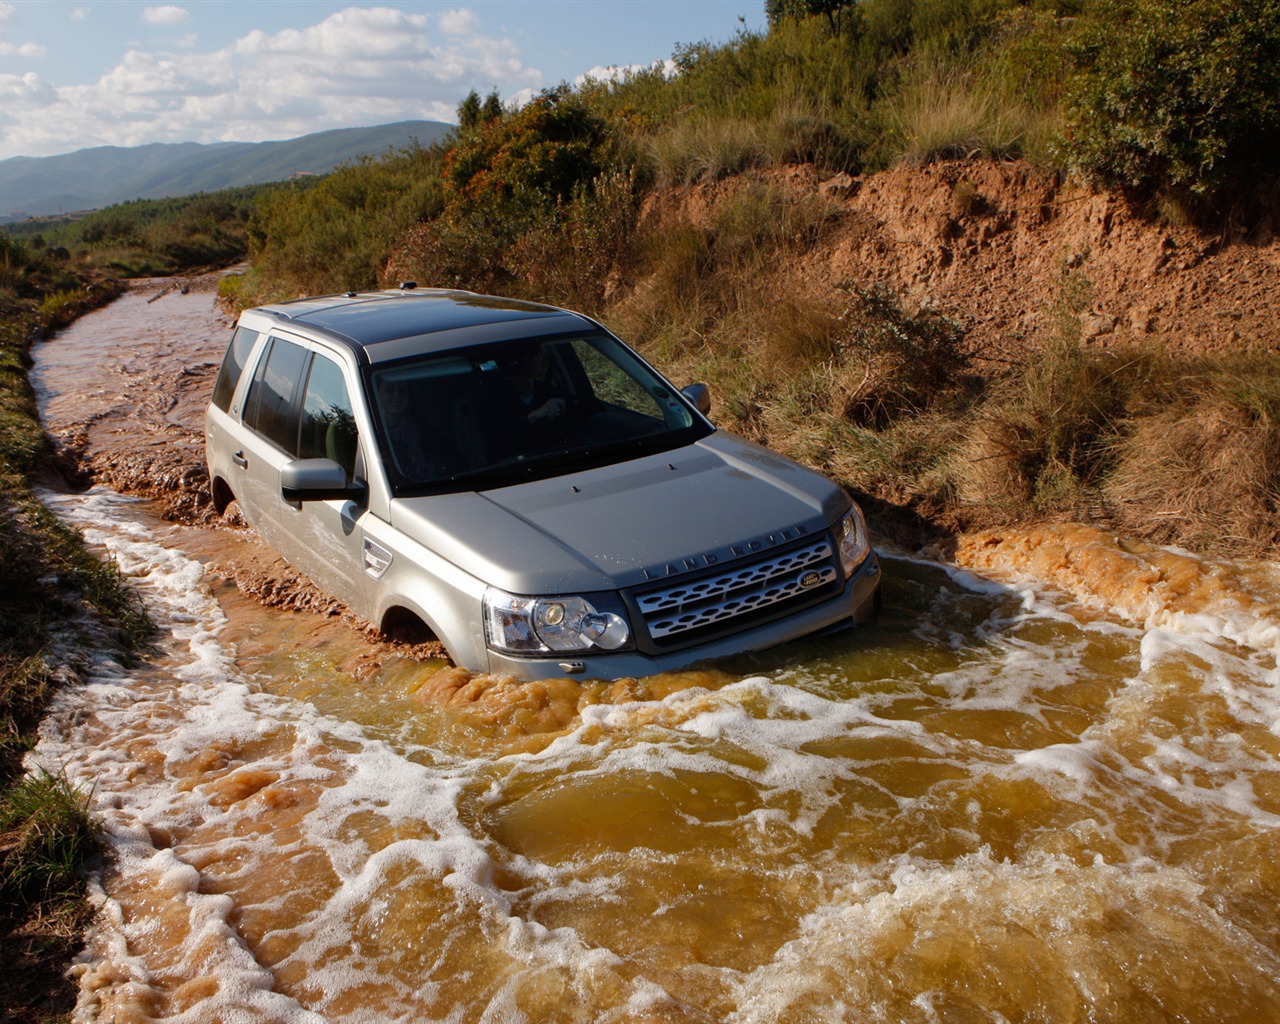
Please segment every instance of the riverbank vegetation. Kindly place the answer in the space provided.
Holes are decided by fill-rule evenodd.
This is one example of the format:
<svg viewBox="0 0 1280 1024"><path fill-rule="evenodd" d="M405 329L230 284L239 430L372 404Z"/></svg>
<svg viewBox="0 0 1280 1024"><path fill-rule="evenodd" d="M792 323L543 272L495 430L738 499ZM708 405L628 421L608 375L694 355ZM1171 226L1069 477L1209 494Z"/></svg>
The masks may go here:
<svg viewBox="0 0 1280 1024"><path fill-rule="evenodd" d="M62 524L41 504L32 488L50 454L26 377L32 340L109 299L116 288L108 281L91 282L72 275L60 264L0 234L0 930L7 959L0 980L0 1020L53 1020L74 998L62 974L91 912L85 897L81 863L96 850L97 840L87 810L87 796L57 774L24 771L23 756L35 745L37 725L58 687L72 677L75 649L112 649L122 658L144 641L150 629L144 610L115 567L87 550L79 534Z"/></svg>
<svg viewBox="0 0 1280 1024"><path fill-rule="evenodd" d="M225 297L239 306L296 294L418 281L562 303L601 318L678 379L711 383L722 423L830 472L880 506L880 522L920 522L944 531L1035 517L1088 517L1155 539L1221 553L1274 554L1280 547L1280 362L1246 338L1234 349L1178 360L1149 343L1088 346L1082 330L1091 287L1086 270L1065 262L1047 300L1049 325L1013 359L983 362L958 323L867 278L811 285L803 268L840 215L830 195L790 191L768 173L803 164L821 175L859 175L942 160L1020 160L1111 192L1156 224L1198 225L1205 234L1236 238L1273 217L1280 118L1273 47L1280 42L1280 6L1260 0L1228 5L1209 0L768 0L769 30L679 48L670 65L552 90L516 111L468 96L453 146L359 165L319 183L305 196L275 192L250 221L252 270ZM980 215L984 198L960 182L954 193L953 223Z"/></svg>

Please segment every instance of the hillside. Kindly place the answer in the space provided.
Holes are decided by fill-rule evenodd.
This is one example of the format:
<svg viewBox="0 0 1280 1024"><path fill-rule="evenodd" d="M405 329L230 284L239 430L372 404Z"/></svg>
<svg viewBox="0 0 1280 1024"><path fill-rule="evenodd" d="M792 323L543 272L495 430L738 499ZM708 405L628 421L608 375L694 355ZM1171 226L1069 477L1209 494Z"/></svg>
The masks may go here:
<svg viewBox="0 0 1280 1024"><path fill-rule="evenodd" d="M883 283L912 308L928 307L959 322L965 331L965 348L980 361L1019 361L1058 332L1064 290L1074 291L1081 340L1093 349L1156 345L1178 357L1280 348L1280 247L1269 221L1231 237L1160 223L1117 196L1062 181L1059 175L1019 161L959 160L833 179L806 165L761 173L796 202L819 191L834 202L817 246L795 257L794 273L806 288L833 288L842 282ZM664 202L682 207L682 217L710 217L719 204L753 177L749 175L673 193Z"/></svg>
<svg viewBox="0 0 1280 1024"><path fill-rule="evenodd" d="M152 199L195 194L240 186L284 180L295 174L325 174L337 166L363 156L376 156L417 143L428 146L452 133L454 125L428 121L411 121L379 126L325 131L290 140L257 143L157 144L129 148L97 147L57 156L37 158L18 157L0 161L0 222L100 208L140 198Z"/></svg>
<svg viewBox="0 0 1280 1024"><path fill-rule="evenodd" d="M666 239L668 254L686 237L709 239L700 302L732 300L718 319L675 326L687 341L663 341L650 355L678 380L709 379L721 423L835 475L872 501L879 527L908 549L944 534L1032 520L1082 519L1158 543L1226 554L1273 557L1280 545L1275 508L1277 455L1280 451L1276 355L1280 350L1280 242L1266 222L1230 236L1165 224L1134 205L1020 161L962 160L835 178L806 164L764 169L651 194L641 212L640 237ZM672 266L651 262L632 284L622 282L609 294L606 320L643 346L672 304ZM789 240L746 262L738 252L743 210L767 201L776 221L800 224Z"/></svg>

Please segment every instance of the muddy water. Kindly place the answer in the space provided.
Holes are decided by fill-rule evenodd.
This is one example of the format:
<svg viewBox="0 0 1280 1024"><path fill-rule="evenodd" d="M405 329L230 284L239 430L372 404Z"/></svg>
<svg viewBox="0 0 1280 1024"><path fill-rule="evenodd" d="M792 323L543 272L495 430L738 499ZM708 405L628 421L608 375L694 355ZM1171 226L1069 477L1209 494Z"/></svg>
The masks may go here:
<svg viewBox="0 0 1280 1024"><path fill-rule="evenodd" d="M116 857L95 881L103 909L79 971L81 1019L100 1021L735 1021L1280 1021L1280 572L1272 565L1219 565L1068 526L962 538L954 565L901 556L886 561L886 613L870 628L703 672L604 684L486 680L371 644L337 618L265 609L213 569L254 544L244 533L163 524L150 504L101 490L48 500L136 579L164 632L154 659L130 670L100 659L85 686L64 696L37 755L90 788ZM149 305L134 296L84 321L37 353L47 416L79 417L72 391L101 384L104 360L170 371L168 359L208 362L225 337L188 328L184 344L147 357L166 311L209 298L169 296Z"/></svg>

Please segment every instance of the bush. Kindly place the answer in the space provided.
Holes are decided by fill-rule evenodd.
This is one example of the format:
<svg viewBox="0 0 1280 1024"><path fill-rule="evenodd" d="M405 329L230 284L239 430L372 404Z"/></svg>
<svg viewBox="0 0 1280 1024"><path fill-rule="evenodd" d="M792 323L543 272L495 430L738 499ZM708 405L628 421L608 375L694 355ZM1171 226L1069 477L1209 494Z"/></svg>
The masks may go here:
<svg viewBox="0 0 1280 1024"><path fill-rule="evenodd" d="M376 159L368 158L345 165L309 187L279 187L266 192L259 200L249 225L250 251L257 273L251 282L242 282L241 292L246 301L378 287L396 241L420 221L438 215L443 205L440 174L443 158L442 150L413 147ZM251 283L257 283L264 292L250 296Z"/></svg>
<svg viewBox="0 0 1280 1024"><path fill-rule="evenodd" d="M482 212L519 223L526 219L532 205L569 201L575 191L595 180L606 167L606 125L564 89L547 91L514 114L477 123L447 155L444 167L445 202L449 212Z"/></svg>
<svg viewBox="0 0 1280 1024"><path fill-rule="evenodd" d="M845 284L846 305L839 318L837 353L842 361L862 375L856 389L845 396L843 413L853 423L868 427L884 427L906 414L933 409L968 383L969 360L963 348L964 332L958 323L927 308L909 314L890 290L880 285L863 288Z"/></svg>
<svg viewBox="0 0 1280 1024"><path fill-rule="evenodd" d="M1066 101L1064 159L1098 183L1146 194L1178 194L1213 202L1233 183L1272 170L1280 145L1280 64L1273 56L1280 51L1280 5L1271 0L1099 0L1086 28L1072 49L1077 67L1069 82Z"/></svg>
<svg viewBox="0 0 1280 1024"><path fill-rule="evenodd" d="M601 300L609 276L632 231L636 204L635 176L622 165L605 124L563 89L547 92L517 112L476 121L444 158L441 214L411 229L401 240L387 266L397 274L433 285L508 292L545 300L551 298L589 309Z"/></svg>

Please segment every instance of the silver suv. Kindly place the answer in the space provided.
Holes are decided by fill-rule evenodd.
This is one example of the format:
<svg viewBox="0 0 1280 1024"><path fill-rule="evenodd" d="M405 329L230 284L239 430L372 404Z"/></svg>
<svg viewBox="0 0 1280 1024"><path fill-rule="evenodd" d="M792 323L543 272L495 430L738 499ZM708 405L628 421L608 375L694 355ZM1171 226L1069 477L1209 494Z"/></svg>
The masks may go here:
<svg viewBox="0 0 1280 1024"><path fill-rule="evenodd" d="M265 541L319 585L387 633L440 639L458 666L530 679L580 673L605 678L651 674L863 621L879 602L880 570L860 511L841 488L798 464L712 426L705 386L693 385L681 393L601 325L581 315L548 306L457 291L417 289L410 283L392 291L318 297L248 310L239 317L206 417L206 448L213 499L220 513L234 500Z"/></svg>

